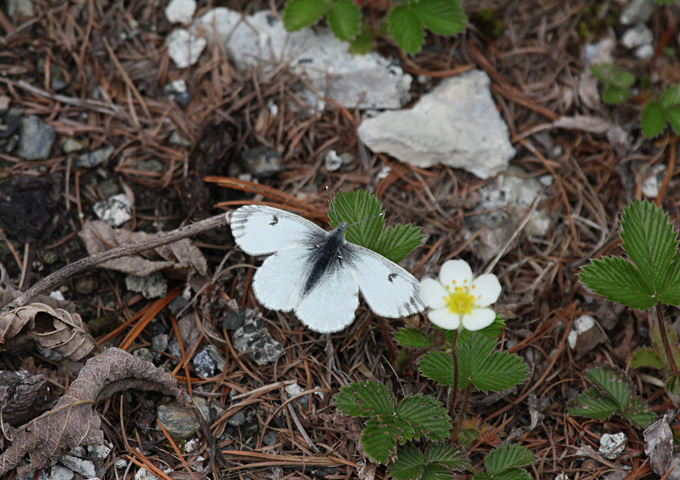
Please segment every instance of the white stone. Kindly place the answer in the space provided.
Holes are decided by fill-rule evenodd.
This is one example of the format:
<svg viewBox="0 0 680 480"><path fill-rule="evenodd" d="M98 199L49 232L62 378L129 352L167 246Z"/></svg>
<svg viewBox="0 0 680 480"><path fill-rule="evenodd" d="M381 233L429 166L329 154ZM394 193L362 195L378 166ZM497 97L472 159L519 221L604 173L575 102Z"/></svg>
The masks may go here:
<svg viewBox="0 0 680 480"><path fill-rule="evenodd" d="M509 141L507 125L503 122L490 95L488 75L481 71L473 71L445 80L429 94L423 96L412 109L384 112L363 121L358 130L361 140L375 152L387 153L400 160L419 167L428 167L439 164L465 169L481 178L488 178L506 170L509 161L516 153Z"/></svg>
<svg viewBox="0 0 680 480"><path fill-rule="evenodd" d="M348 43L339 41L328 29L315 30L307 28L291 33L286 31L282 22L267 9L245 18L239 13L223 8L217 8L208 12L195 22L192 31L201 32L207 36L214 32L225 45L227 53L234 61L238 69L268 65L275 67L283 63L289 63L291 71L306 76L312 83L319 96L309 92L305 97L307 102L318 107L323 106L323 98L327 96L345 107L392 109L399 108L410 99L409 90L413 78L374 51L362 56L348 53Z"/></svg>
<svg viewBox="0 0 680 480"><path fill-rule="evenodd" d="M639 173L643 178L646 176L642 183L642 190L645 195L650 198L656 198L660 190L666 170L666 166L662 164L658 164L649 170L644 170Z"/></svg>
<svg viewBox="0 0 680 480"><path fill-rule="evenodd" d="M93 207L93 209L98 218L103 221L114 227L118 227L132 218L132 206L130 202L124 194L116 194L105 201L97 202Z"/></svg>
<svg viewBox="0 0 680 480"><path fill-rule="evenodd" d="M71 480L76 475L73 471L69 469L59 465L54 465L51 469L50 476L50 480Z"/></svg>
<svg viewBox="0 0 680 480"><path fill-rule="evenodd" d="M324 159L324 163L327 171L332 172L338 170L342 166L343 162L341 157L336 154L338 153L334 150L329 150Z"/></svg>
<svg viewBox="0 0 680 480"><path fill-rule="evenodd" d="M621 432L612 435L607 433L601 435L599 453L609 460L614 460L620 456L625 450L625 444L627 437L625 433Z"/></svg>
<svg viewBox="0 0 680 480"><path fill-rule="evenodd" d="M575 321L574 328L570 332L568 336L568 342L571 348L574 349L578 340L578 336L595 327L595 321L593 317L589 315L582 315Z"/></svg>
<svg viewBox="0 0 680 480"><path fill-rule="evenodd" d="M171 58L178 68L185 68L196 63L206 45L206 39L195 35L184 29L176 29L168 35L166 42L168 49L168 53Z"/></svg>
<svg viewBox="0 0 680 480"><path fill-rule="evenodd" d="M296 383L295 383L290 384L285 386L285 390L289 398L295 397L297 395L301 394L304 390L303 388Z"/></svg>
<svg viewBox="0 0 680 480"><path fill-rule="evenodd" d="M92 478L96 476L94 463L92 461L83 459L69 455L62 455L60 458L60 463L66 467L74 472L79 474L86 478Z"/></svg>
<svg viewBox="0 0 680 480"><path fill-rule="evenodd" d="M156 476L145 469L141 468L136 472L135 476L135 480L160 480Z"/></svg>
<svg viewBox="0 0 680 480"><path fill-rule="evenodd" d="M196 9L196 0L171 0L165 10L166 19L172 23L177 23L188 24L192 19Z"/></svg>
<svg viewBox="0 0 680 480"><path fill-rule="evenodd" d="M640 46L635 49L635 56L640 59L650 59L653 55L655 50L653 45L651 43Z"/></svg>
<svg viewBox="0 0 680 480"><path fill-rule="evenodd" d="M644 23L648 21L653 13L656 9L656 3L652 0L631 0L625 7L620 16L620 22L624 25L628 25L636 23Z"/></svg>
<svg viewBox="0 0 680 480"><path fill-rule="evenodd" d="M56 290L51 292L50 292L49 296L59 301L63 301L66 299L65 298L62 292L58 290Z"/></svg>
<svg viewBox="0 0 680 480"><path fill-rule="evenodd" d="M631 49L645 45L653 44L654 38L652 31L644 24L640 23L629 29L624 33L621 39L621 43L627 48Z"/></svg>

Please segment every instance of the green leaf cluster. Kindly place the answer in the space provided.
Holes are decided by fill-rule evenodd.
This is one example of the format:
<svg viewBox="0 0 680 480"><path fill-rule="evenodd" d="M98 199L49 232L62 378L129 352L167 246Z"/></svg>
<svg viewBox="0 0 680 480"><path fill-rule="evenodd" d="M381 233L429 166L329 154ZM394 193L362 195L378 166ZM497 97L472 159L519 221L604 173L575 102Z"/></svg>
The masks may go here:
<svg viewBox="0 0 680 480"><path fill-rule="evenodd" d="M373 381L363 381L344 386L334 399L335 405L341 413L355 417L369 417L365 427L362 431L360 443L371 460L380 463L387 463L390 458L395 455L397 445L412 440L418 440L424 437L433 440L444 440L448 435L451 428L450 420L445 409L440 402L432 397L419 394L408 396L398 403L393 399L384 385Z"/></svg>
<svg viewBox="0 0 680 480"><path fill-rule="evenodd" d="M615 414L640 427L647 427L654 421L655 415L640 397L634 394L634 389L627 376L616 367L604 365L593 365L584 372L584 377L590 381L594 387L585 391L572 400L568 408L568 414L602 420L606 419Z"/></svg>
<svg viewBox="0 0 680 480"><path fill-rule="evenodd" d="M660 302L670 305L680 305L680 254L678 250L678 234L674 231L668 215L649 201L632 201L624 210L622 217L622 247L631 261L617 257L608 257L598 260L593 260L591 264L584 267L580 275L581 280L591 289L611 301L617 302L634 309L648 309Z"/></svg>
<svg viewBox="0 0 680 480"><path fill-rule="evenodd" d="M497 341L493 338L489 338L477 332L473 332L467 340L460 343L457 350L459 371L458 380L459 388L465 388L470 384L483 391L498 391L510 388L525 380L528 373L528 367L519 356L505 352L493 352ZM420 372L425 376L445 386L454 386L454 368L452 356L442 352L432 352L423 356L420 362Z"/></svg>
<svg viewBox="0 0 680 480"><path fill-rule="evenodd" d="M394 335L397 342L400 346L410 348L432 348L438 346L438 341L436 337L442 334L449 345L452 344L454 331L450 330L446 330L435 327L433 333L429 335L416 328L410 327L405 327L398 330ZM481 330L475 332L491 339L498 338L505 326L504 317L497 315L492 324ZM462 343L467 340L473 332L466 330L459 331L458 341Z"/></svg>
<svg viewBox="0 0 680 480"><path fill-rule="evenodd" d="M676 134L680 134L680 83L671 86L662 93L658 101L651 101L646 104L641 115L641 126L643 134L648 138L653 138L665 131L666 123L670 124Z"/></svg>
<svg viewBox="0 0 680 480"><path fill-rule="evenodd" d="M454 480L451 470L463 468L468 463L466 455L448 445L441 443L430 443L422 454L414 445L405 445L398 448L397 458L390 465L388 469L389 476L398 480L410 480L414 479L429 480Z"/></svg>
<svg viewBox="0 0 680 480"><path fill-rule="evenodd" d="M420 233L422 228L409 225L398 225L385 228L385 222L382 213L382 205L376 196L365 190L339 192L331 203L329 215L333 229L343 222L350 225L345 235L348 241L370 249L397 263L404 259L412 250L421 244L425 236Z"/></svg>
<svg viewBox="0 0 680 480"><path fill-rule="evenodd" d="M420 51L424 38L426 27L436 34L447 35L457 35L467 26L467 17L458 0L407 0L391 8L387 18L387 29L400 47L407 53L416 53ZM289 0L283 11L283 20L285 28L291 32L313 25L325 16L333 33L338 39L350 42L350 52L355 53L366 53L371 49L374 41L373 30L367 26L362 26L362 14L358 5L351 0Z"/></svg>
<svg viewBox="0 0 680 480"><path fill-rule="evenodd" d="M593 76L605 84L605 88L602 95L602 99L607 103L612 104L619 104L625 102L630 96L629 88L635 83L635 78L633 74L624 69L612 64L601 63L590 67L590 71Z"/></svg>
<svg viewBox="0 0 680 480"><path fill-rule="evenodd" d="M500 446L489 453L484 460L485 472L478 472L473 478L473 480L531 480L532 476L522 467L532 464L535 460L534 456L528 448L518 445L510 444Z"/></svg>

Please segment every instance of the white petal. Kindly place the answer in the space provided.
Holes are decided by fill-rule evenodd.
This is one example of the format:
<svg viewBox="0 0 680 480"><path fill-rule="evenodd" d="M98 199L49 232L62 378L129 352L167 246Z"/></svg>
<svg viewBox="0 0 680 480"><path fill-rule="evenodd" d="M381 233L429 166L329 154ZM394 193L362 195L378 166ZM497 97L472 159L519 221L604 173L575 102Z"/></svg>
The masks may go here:
<svg viewBox="0 0 680 480"><path fill-rule="evenodd" d="M445 262L440 271L440 282L446 287L461 287L465 286L470 287L473 279L473 274L471 268L468 263L462 260L450 260Z"/></svg>
<svg viewBox="0 0 680 480"><path fill-rule="evenodd" d="M428 277L420 281L420 297L424 304L429 307L435 309L442 309L447 304L445 299L449 294L439 281Z"/></svg>
<svg viewBox="0 0 680 480"><path fill-rule="evenodd" d="M497 314L492 309L486 308L472 310L472 313L463 317L463 325L465 329L472 331L480 330L492 324Z"/></svg>
<svg viewBox="0 0 680 480"><path fill-rule="evenodd" d="M431 322L437 326L444 329L451 330L455 330L459 327L460 323L460 317L458 314L454 314L450 313L448 309L444 308L445 309L433 310L428 313L428 317Z"/></svg>
<svg viewBox="0 0 680 480"><path fill-rule="evenodd" d="M475 279L472 285L471 293L475 298L475 305L479 307L486 307L492 304L498 300L502 289L499 281L495 275L491 274L486 274Z"/></svg>

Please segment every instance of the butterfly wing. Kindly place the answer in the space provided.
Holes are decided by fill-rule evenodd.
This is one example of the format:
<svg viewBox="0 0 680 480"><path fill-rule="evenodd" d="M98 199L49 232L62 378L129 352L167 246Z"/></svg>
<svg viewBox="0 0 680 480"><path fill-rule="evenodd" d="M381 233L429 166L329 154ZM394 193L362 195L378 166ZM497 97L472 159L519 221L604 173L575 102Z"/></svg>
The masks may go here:
<svg viewBox="0 0 680 480"><path fill-rule="evenodd" d="M230 223L232 233L236 242L242 250L251 255L259 255L270 254L283 249L317 244L323 241L326 232L315 224L297 215L278 209L266 206L254 205L247 205L239 208L232 213Z"/></svg>
<svg viewBox="0 0 680 480"><path fill-rule="evenodd" d="M359 302L358 295L359 288L351 272L344 263L336 261L329 265L320 280L308 294L303 297L295 310L296 315L309 329L322 333L330 333L342 330L354 320L355 312Z"/></svg>
<svg viewBox="0 0 680 480"><path fill-rule="evenodd" d="M347 242L342 248L343 258L360 290L366 302L375 314L388 318L398 318L412 315L420 312L425 309L419 296L419 283L411 274L398 265L372 250Z"/></svg>
<svg viewBox="0 0 680 480"><path fill-rule="evenodd" d="M308 247L284 248L265 260L254 275L253 284L253 291L256 297L262 305L271 310L291 311L297 307L301 302L305 283L304 279L308 278L313 264L313 253Z"/></svg>

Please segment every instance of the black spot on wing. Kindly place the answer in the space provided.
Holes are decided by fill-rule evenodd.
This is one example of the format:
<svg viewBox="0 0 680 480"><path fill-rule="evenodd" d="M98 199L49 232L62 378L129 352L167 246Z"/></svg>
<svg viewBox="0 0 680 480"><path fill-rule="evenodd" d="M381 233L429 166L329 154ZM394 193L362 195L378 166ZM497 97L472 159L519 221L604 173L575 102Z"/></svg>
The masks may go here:
<svg viewBox="0 0 680 480"><path fill-rule="evenodd" d="M387 278L390 283L392 283L397 276L398 278L398 274L396 273L390 273Z"/></svg>
<svg viewBox="0 0 680 480"><path fill-rule="evenodd" d="M279 221L279 219L277 215L273 215L272 217L272 221L268 224L271 226L275 226Z"/></svg>

